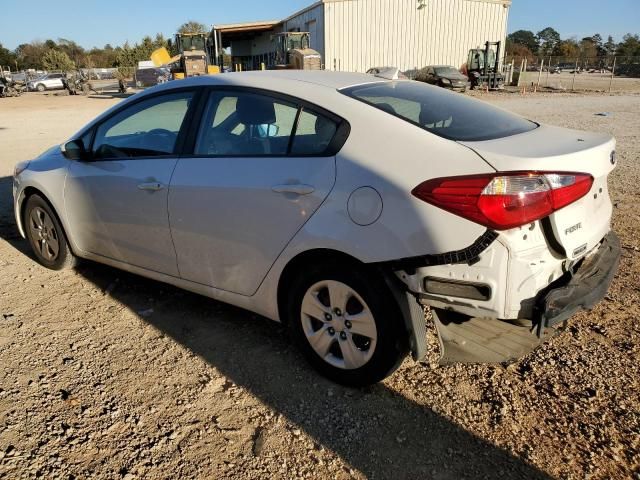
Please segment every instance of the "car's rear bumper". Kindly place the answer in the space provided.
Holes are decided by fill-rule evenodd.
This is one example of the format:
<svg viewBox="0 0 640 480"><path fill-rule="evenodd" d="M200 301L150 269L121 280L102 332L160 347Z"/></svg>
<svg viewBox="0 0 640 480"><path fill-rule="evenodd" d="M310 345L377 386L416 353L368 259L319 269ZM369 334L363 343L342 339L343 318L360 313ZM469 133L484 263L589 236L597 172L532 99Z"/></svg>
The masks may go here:
<svg viewBox="0 0 640 480"><path fill-rule="evenodd" d="M492 237L482 238L466 251L452 253L441 261L447 265L414 268L410 276L406 270L411 270L410 259L392 266L398 278L405 283L405 287L418 302L431 306L441 343L442 363L466 362L495 363L506 362L522 357L556 332L552 327L567 320L581 309L590 309L605 296L618 267L621 249L618 237L611 230L595 248L576 265L571 266L563 261L551 268L568 268L570 273L557 274L553 282L537 290L537 295L522 298L516 295L509 302L530 305L519 312L504 306L500 300L510 292L513 297L514 284L528 286L526 290L535 286L530 280L534 278L547 278L549 271L535 267L521 275L513 273L537 259L550 264L539 249L509 263L506 259L511 255L501 253L504 247ZM485 291L490 298L486 300L473 300L470 295L465 298L456 298L450 295L466 291L462 288L480 284L461 279L482 279L484 288L476 291ZM435 272L442 284L451 289L449 296L435 295L424 291ZM422 332L416 327L418 315L404 315L413 321L406 324L414 333L413 340L418 340ZM427 345L418 341L414 344L421 346L416 352L423 354ZM427 258L433 263L440 263L438 258ZM513 312L514 316L508 317L501 313ZM452 279L447 286L446 279ZM492 280L502 279L502 283Z"/></svg>
<svg viewBox="0 0 640 480"><path fill-rule="evenodd" d="M584 259L581 265L570 275L555 282L538 295L534 309L539 335L541 335L544 328L551 327L566 320L581 309L590 309L604 298L618 268L621 251L619 239L614 232L610 231L603 239L597 250L590 256Z"/></svg>

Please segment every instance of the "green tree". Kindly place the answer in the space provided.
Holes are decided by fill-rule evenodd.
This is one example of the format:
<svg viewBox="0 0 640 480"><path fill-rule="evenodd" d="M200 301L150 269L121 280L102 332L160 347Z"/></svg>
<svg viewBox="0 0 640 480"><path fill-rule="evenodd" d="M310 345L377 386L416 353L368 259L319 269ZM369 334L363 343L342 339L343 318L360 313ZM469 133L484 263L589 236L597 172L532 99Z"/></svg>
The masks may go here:
<svg viewBox="0 0 640 480"><path fill-rule="evenodd" d="M207 33L209 30L206 25L193 20L191 20L181 25L178 29L178 33L184 34L187 33Z"/></svg>
<svg viewBox="0 0 640 480"><path fill-rule="evenodd" d="M540 47L538 52L546 56L552 54L552 53L561 40L560 34L554 29L550 27L547 27L536 34L537 39Z"/></svg>
<svg viewBox="0 0 640 480"><path fill-rule="evenodd" d="M507 39L513 44L521 45L527 47L528 50L533 53L537 53L539 45L538 40L533 32L526 30L519 30L508 35Z"/></svg>
<svg viewBox="0 0 640 480"><path fill-rule="evenodd" d="M575 38L569 38L571 39L561 40L555 45L551 55L556 56L563 57L567 60L573 60L577 58L580 54L580 46Z"/></svg>
<svg viewBox="0 0 640 480"><path fill-rule="evenodd" d="M79 67L84 67L86 59L86 53L84 49L74 41L62 38L59 38L57 44L57 49L66 53L71 60Z"/></svg>
<svg viewBox="0 0 640 480"><path fill-rule="evenodd" d="M603 48L607 56L614 56L617 48L617 43L612 39L614 38L610 35L609 35L606 42L604 43Z"/></svg>
<svg viewBox="0 0 640 480"><path fill-rule="evenodd" d="M22 44L17 47L15 52L17 57L20 68L27 69L43 69L42 60L44 55L49 49L44 42L30 42L32 43Z"/></svg>
<svg viewBox="0 0 640 480"><path fill-rule="evenodd" d="M519 62L525 56L530 64L533 61L535 57L533 53L529 48L524 45L517 43L510 42L507 38L506 54L510 58L512 58Z"/></svg>
<svg viewBox="0 0 640 480"><path fill-rule="evenodd" d="M6 48L0 43L0 66L6 68L8 65L11 69L15 69L15 64L16 58L15 54Z"/></svg>
<svg viewBox="0 0 640 480"><path fill-rule="evenodd" d="M53 71L58 71L67 72L76 68L75 64L69 57L66 52L51 49L44 54L42 58L42 65L46 70Z"/></svg>
<svg viewBox="0 0 640 480"><path fill-rule="evenodd" d="M640 36L637 34L633 35L629 33L623 36L623 40L618 46L616 51L616 55L627 57L640 57Z"/></svg>
<svg viewBox="0 0 640 480"><path fill-rule="evenodd" d="M593 37L585 37L580 41L579 45L581 58L585 59L597 57L599 52L597 43L594 41Z"/></svg>
<svg viewBox="0 0 640 480"><path fill-rule="evenodd" d="M591 37L591 40L595 46L597 51L597 56L606 56L606 52L604 48L603 39L602 37L598 32Z"/></svg>

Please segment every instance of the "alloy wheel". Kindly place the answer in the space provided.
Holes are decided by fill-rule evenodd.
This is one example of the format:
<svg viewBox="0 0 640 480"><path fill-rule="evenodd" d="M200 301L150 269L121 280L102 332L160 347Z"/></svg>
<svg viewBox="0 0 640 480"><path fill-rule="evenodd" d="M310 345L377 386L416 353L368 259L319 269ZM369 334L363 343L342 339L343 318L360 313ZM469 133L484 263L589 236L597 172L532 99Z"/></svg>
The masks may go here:
<svg viewBox="0 0 640 480"><path fill-rule="evenodd" d="M52 220L46 211L39 207L34 207L29 216L29 227L32 238L37 248L39 254L46 260L53 263L58 257L60 250L60 240L54 224Z"/></svg>

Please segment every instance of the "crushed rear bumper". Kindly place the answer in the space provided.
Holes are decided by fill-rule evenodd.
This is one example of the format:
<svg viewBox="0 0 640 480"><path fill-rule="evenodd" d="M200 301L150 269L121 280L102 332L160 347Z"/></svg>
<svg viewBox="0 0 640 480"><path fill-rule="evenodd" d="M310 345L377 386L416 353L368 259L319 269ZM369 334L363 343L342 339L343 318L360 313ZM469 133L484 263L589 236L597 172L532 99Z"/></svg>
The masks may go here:
<svg viewBox="0 0 640 480"><path fill-rule="evenodd" d="M545 328L551 327L565 321L578 311L582 309L591 309L604 298L618 268L621 251L620 243L616 234L612 231L605 236L596 252L584 260L575 272L569 275L569 279L562 278L552 284L537 296L535 307L535 321L538 328L538 335L541 336Z"/></svg>
<svg viewBox="0 0 640 480"><path fill-rule="evenodd" d="M582 261L574 271L563 276L539 293L535 300L534 317L531 321L507 321L494 318L472 317L437 308L432 310L441 346L441 363L497 363L513 361L529 353L546 340L554 335L557 330L552 327L566 321L579 310L592 308L605 296L618 268L621 251L620 242L615 233L610 232L603 239L596 251Z"/></svg>

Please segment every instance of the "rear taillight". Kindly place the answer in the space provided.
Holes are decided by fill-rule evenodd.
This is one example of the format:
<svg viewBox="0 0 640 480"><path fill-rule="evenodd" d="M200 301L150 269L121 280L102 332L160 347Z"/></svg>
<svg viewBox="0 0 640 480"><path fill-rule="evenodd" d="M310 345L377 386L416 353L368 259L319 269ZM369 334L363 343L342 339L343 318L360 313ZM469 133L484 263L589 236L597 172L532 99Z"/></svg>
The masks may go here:
<svg viewBox="0 0 640 480"><path fill-rule="evenodd" d="M498 172L500 173L432 179L424 182L413 189L412 194L423 201L493 229L502 230L518 227L545 217L579 199L588 193L593 183L593 176L584 173L526 172Z"/></svg>

